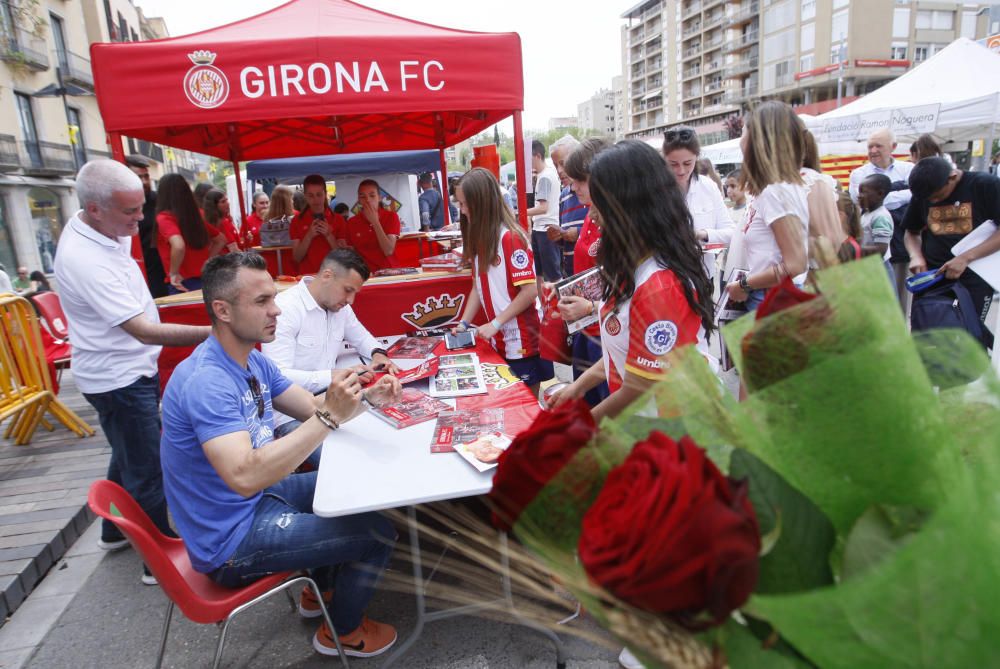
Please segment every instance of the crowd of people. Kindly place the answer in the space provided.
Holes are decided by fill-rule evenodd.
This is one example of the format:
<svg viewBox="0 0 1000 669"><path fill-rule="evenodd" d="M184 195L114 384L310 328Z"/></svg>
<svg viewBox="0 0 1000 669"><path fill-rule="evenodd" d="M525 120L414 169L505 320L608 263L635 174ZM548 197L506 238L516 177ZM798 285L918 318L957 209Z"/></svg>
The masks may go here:
<svg viewBox="0 0 1000 669"><path fill-rule="evenodd" d="M305 590L298 611L309 619L330 611L334 629L321 625L312 639L317 652L336 655L336 636L348 655L366 657L385 652L396 640L395 628L364 615L397 537L393 525L377 513L325 519L311 512L319 445L368 403L392 402L400 397L399 370L351 308L373 271L393 266L400 219L380 205L381 189L373 179L360 182L355 213L331 210L323 177L306 177L298 209L288 186L255 195L244 229L235 230L225 192L191 187L178 175L165 175L153 193L146 165L99 160L84 165L76 180L81 209L67 222L54 265L73 344L72 367L77 386L96 410L113 452L107 478L124 486L164 534L183 537L194 567L224 586L237 586L274 571L310 569L324 593L322 602ZM810 268L871 255L884 256L895 286L897 277L934 268L968 289L983 322L995 290L968 268L969 262L1000 250L1000 234L955 257L950 248L986 220L1000 220L1000 179L958 169L929 141L916 142L916 164L895 159L892 133L877 131L868 139L868 162L854 171L846 191L821 170L816 143L789 105L766 101L744 118L742 167L720 178L702 164L696 130L684 125L667 129L660 152L643 141L563 138L548 148L534 141L531 154L537 175L528 231L520 225L495 175L480 167L467 172L451 188L461 221L463 259L474 277L456 329L474 329L476 337L490 344L533 392L554 376L552 362L542 358L541 305L550 300L556 280L599 267L602 285L600 300L576 296L556 299L558 316L568 321L594 315L597 322L572 336L573 381L549 400L552 405L583 397L596 418L616 416L670 371L664 355L690 345L715 364L708 341L717 329L717 294L755 310L769 289L787 280L804 287ZM211 326L161 324L151 288L129 254L135 233L148 267L159 262L159 284L174 291L201 289ZM279 296L261 255L245 250L259 244L261 225L274 219L286 221L302 280ZM422 226L439 230L451 217L445 200L422 175L420 207ZM156 362L162 346L197 346L171 377L161 400ZM104 522L100 546L111 551L128 545L113 524ZM359 353L361 364L336 369L345 342ZM640 666L626 650L620 659L626 667ZM723 261L705 251L724 248ZM156 583L147 569L142 582Z"/></svg>

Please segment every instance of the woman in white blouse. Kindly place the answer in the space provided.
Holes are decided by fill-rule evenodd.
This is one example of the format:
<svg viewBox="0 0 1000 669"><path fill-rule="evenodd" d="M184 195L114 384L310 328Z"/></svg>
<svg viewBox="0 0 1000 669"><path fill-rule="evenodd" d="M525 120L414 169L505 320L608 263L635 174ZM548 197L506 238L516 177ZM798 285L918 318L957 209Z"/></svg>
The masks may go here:
<svg viewBox="0 0 1000 669"><path fill-rule="evenodd" d="M807 266L807 248L809 221L808 190L800 173L803 157L802 122L788 104L777 101L769 101L759 105L746 116L741 144L743 159L743 174L748 193L754 197L749 209L744 235L748 272L726 286L733 301L745 301L751 310L759 305L768 289L778 284L787 276L791 276L796 284L804 283Z"/></svg>
<svg viewBox="0 0 1000 669"><path fill-rule="evenodd" d="M691 215L696 237L700 242L730 244L734 228L721 192L715 182L707 177L697 175L697 164L700 152L700 146L695 129L687 126L677 126L666 131L662 151L668 167L673 174L685 198L686 204ZM705 265L711 278L715 276L714 256L707 256Z"/></svg>

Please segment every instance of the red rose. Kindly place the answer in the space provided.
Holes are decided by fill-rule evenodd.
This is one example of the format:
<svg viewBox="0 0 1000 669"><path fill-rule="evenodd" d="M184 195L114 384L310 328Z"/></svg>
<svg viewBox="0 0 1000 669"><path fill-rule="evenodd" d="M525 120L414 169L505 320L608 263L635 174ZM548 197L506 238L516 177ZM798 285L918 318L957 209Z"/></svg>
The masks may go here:
<svg viewBox="0 0 1000 669"><path fill-rule="evenodd" d="M584 516L578 548L580 559L590 577L617 597L637 608L670 615L675 621L693 628L703 626L702 612L708 612L712 625L721 623L749 597L756 583L760 538L755 514L747 496L747 482L734 483L724 476L688 436L678 443L659 432L652 432L647 440L636 444L624 462L609 473L600 494Z"/></svg>
<svg viewBox="0 0 1000 669"><path fill-rule="evenodd" d="M500 457L489 498L494 506L493 522L500 529L509 531L523 510L546 484L551 480L596 433L596 425L586 401L574 400L561 405L553 410L540 412L530 427L518 435Z"/></svg>

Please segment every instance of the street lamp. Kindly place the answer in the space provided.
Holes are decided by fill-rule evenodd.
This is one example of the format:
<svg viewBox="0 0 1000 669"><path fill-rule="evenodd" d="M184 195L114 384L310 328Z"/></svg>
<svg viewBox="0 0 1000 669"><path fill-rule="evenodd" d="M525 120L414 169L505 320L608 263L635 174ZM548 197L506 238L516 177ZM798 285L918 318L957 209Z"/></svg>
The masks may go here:
<svg viewBox="0 0 1000 669"><path fill-rule="evenodd" d="M32 94L32 97L40 98L45 97L61 97L64 109L68 133L72 140L72 133L70 129L73 125L70 116L70 111L67 100L67 96L71 96L76 97L93 95L93 92L71 83L65 83L63 80L62 68L57 65L56 71L57 82L46 86ZM74 164L78 170L81 166L80 161L76 151L74 149L73 154Z"/></svg>

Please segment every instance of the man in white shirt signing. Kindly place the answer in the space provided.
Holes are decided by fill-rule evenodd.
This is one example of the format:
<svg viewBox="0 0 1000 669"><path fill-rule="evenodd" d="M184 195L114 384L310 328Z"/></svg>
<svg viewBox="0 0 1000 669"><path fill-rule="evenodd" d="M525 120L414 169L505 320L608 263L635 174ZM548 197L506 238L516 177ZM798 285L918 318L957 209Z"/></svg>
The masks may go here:
<svg viewBox="0 0 1000 669"><path fill-rule="evenodd" d="M371 362L355 367L363 383L371 379L374 371L383 371L395 375L400 371L390 360L377 341L358 320L351 306L370 274L368 267L353 249L336 249L329 252L322 262L315 278L306 276L295 286L277 295L276 302L280 309L274 341L262 344L262 353L276 364L284 376L313 393L324 392L331 382L331 373L346 342L355 348L362 360ZM275 437L279 438L295 429L300 423L289 416L275 412ZM310 460L316 465L316 455Z"/></svg>

